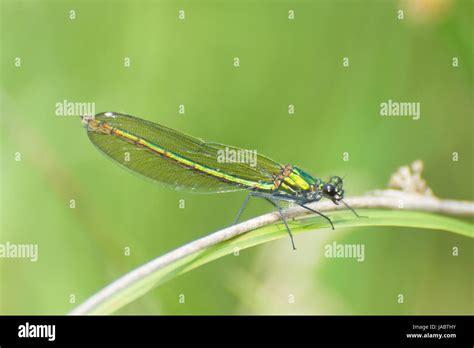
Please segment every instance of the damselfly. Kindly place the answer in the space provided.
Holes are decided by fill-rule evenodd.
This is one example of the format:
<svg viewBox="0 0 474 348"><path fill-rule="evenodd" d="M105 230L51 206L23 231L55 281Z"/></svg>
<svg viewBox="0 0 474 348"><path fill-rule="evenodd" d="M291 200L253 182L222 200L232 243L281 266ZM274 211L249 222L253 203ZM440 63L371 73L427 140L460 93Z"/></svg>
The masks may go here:
<svg viewBox="0 0 474 348"><path fill-rule="evenodd" d="M307 204L325 198L329 199L336 204L343 203L358 216L356 212L344 202L343 180L337 176L333 176L326 182L310 175L295 165L282 165L264 156L258 154L253 166L246 163L218 160L221 153L230 149L237 152L243 150L235 147L204 141L163 126L133 116L112 112L106 112L91 116L82 116L82 122L92 143L107 156L123 167L154 181L178 190L196 193L214 193L247 190L248 194L234 221L234 225L238 221L250 198L254 196L263 198L276 207L291 239L293 249L295 249L293 237L278 202L283 201L294 203L326 219L334 230L332 220L322 213L308 207Z"/></svg>

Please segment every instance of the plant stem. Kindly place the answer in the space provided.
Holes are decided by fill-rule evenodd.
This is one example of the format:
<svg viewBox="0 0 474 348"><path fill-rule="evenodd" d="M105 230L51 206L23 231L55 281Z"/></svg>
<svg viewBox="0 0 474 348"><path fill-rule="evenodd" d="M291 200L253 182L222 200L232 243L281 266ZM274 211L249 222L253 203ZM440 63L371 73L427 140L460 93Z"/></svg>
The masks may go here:
<svg viewBox="0 0 474 348"><path fill-rule="evenodd" d="M101 290L71 312L69 314L86 314L117 293L150 274L172 263L182 259L202 250L257 228L277 222L280 218L276 212L266 214L216 232L173 250L162 256L158 257L126 274ZM381 208L395 210L414 210L462 216L474 216L474 202L468 201L442 200L430 195L423 195L395 190L376 191L364 196L347 198L346 202L353 208L357 209L366 208ZM336 205L329 201L307 204L310 208L320 211L330 211L346 209L343 205ZM311 214L310 212L298 206L284 210L284 217L289 218L294 218Z"/></svg>

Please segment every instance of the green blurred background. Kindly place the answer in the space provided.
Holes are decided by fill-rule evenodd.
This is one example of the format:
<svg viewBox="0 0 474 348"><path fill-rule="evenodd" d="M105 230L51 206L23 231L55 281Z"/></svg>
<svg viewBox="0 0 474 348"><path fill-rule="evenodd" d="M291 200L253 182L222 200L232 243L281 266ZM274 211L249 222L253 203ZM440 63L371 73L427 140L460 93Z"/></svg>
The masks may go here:
<svg viewBox="0 0 474 348"><path fill-rule="evenodd" d="M1 1L1 243L34 243L39 245L39 260L0 259L0 314L64 314L102 287L137 266L176 247L229 225L245 197L243 193L195 195L168 190L131 175L103 157L90 143L77 117L55 116L55 104L62 101L95 102L96 112L119 111L157 122L204 139L256 150L280 162L298 164L316 176L344 175L347 196L385 187L392 171L419 158L425 162L425 178L439 197L473 200L473 1L219 1ZM224 257L165 284L120 311L126 314L473 314L473 241L445 232L404 228L362 228L303 234L296 238L298 252L293 252L287 238ZM421 119L380 117L379 104L388 100L421 102ZM324 258L324 245L331 242L365 244L365 261ZM253 200L244 217L251 217L270 210L267 204ZM233 57L240 57L240 68L233 67ZM288 115L288 104L295 105L295 114ZM404 304L397 304L397 294L404 294ZM350 58L350 67L343 67L343 57ZM452 247L459 247L459 256L452 257ZM124 57L130 57L131 67L124 67ZM288 19L288 10L295 10L295 19ZM459 59L459 67L452 67L453 56ZM185 10L185 21L178 18L180 9ZM185 105L185 115L177 112L180 104ZM404 20L398 20L398 10L404 10ZM21 67L15 67L15 57L21 57ZM125 247L131 247L131 256L124 256ZM77 201L74 210L69 207L70 199ZM459 153L459 161L452 161L453 152ZM349 161L343 161L343 152L349 152ZM179 294L185 294L185 304L179 302ZM21 153L21 161L15 161L16 152ZM77 18L68 18L73 9ZM182 198L186 208L178 208Z"/></svg>

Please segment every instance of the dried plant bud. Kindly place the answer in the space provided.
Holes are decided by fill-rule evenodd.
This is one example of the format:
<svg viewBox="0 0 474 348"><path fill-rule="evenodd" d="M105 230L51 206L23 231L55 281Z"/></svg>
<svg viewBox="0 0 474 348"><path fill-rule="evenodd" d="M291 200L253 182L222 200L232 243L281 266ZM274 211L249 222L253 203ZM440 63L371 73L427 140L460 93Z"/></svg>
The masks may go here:
<svg viewBox="0 0 474 348"><path fill-rule="evenodd" d="M400 167L391 177L389 183L390 188L399 190L410 193L415 193L425 195L433 196L433 192L429 187L426 182L422 177L423 166L423 162L421 160L417 160L412 163L410 167L406 166Z"/></svg>

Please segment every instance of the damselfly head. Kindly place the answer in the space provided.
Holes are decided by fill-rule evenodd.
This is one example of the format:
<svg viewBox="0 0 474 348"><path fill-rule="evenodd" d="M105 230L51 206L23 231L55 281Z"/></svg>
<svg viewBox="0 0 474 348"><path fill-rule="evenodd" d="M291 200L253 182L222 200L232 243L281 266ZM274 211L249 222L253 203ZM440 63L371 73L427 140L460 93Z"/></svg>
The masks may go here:
<svg viewBox="0 0 474 348"><path fill-rule="evenodd" d="M338 202L344 198L343 182L342 178L333 175L327 183L323 184L322 183L321 189L323 196L327 198L332 200L334 203Z"/></svg>

